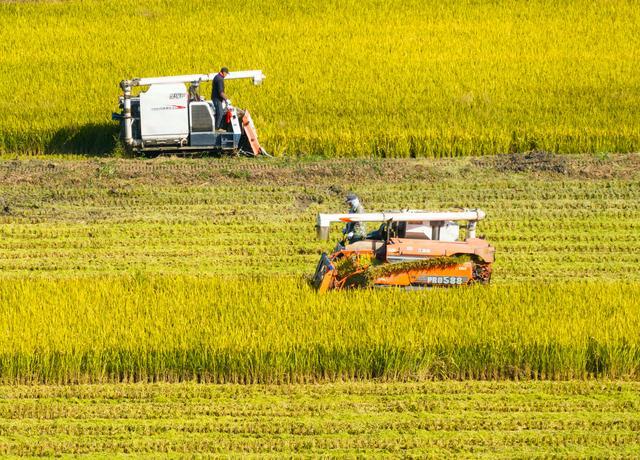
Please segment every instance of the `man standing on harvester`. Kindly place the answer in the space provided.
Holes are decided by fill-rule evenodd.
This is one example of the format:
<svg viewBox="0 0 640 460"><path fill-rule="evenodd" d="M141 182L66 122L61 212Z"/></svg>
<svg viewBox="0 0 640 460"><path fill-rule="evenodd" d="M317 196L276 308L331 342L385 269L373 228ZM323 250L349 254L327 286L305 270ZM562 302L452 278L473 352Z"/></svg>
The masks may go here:
<svg viewBox="0 0 640 460"><path fill-rule="evenodd" d="M342 231L348 243L351 243L365 239L367 234L365 224L362 222L349 222ZM357 214L366 213L357 195L351 193L346 196L345 202L350 205L349 214Z"/></svg>
<svg viewBox="0 0 640 460"><path fill-rule="evenodd" d="M223 119L224 121L225 112L223 109L223 100L227 105L229 102L224 91L224 79L229 73L228 67L222 67L219 73L213 78L212 93L211 99L213 103L215 114L215 129L217 130L222 129Z"/></svg>

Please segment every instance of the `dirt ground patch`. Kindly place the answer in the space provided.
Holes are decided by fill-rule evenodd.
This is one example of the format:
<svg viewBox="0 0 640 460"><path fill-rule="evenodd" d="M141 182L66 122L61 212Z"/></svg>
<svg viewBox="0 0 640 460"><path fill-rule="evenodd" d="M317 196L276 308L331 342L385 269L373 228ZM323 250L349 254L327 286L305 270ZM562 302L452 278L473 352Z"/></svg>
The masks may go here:
<svg viewBox="0 0 640 460"><path fill-rule="evenodd" d="M630 179L639 176L640 166L640 154L630 154L608 155L595 156L589 155L560 155L540 150L536 150L524 153L472 158L470 163L483 169L488 168L501 173L524 173L536 176L546 175L553 176L563 176L573 178L598 179L609 179L613 178Z"/></svg>
<svg viewBox="0 0 640 460"><path fill-rule="evenodd" d="M625 154L596 157L589 155L559 155L541 151L527 153L471 158L403 160L393 159L363 159L304 161L284 159L253 160L247 159L183 159L167 158L145 159L59 160L12 160L0 161L0 179L6 185L29 185L51 187L64 187L77 186L117 188L136 185L213 185L217 184L290 185L314 187L313 196L296 197L299 205L303 207L318 200L317 190L323 190L329 195L350 190L355 185L376 182L393 184L402 181L434 182L449 177L478 178L503 174L521 173L532 177L602 179L640 177L640 154Z"/></svg>
<svg viewBox="0 0 640 460"><path fill-rule="evenodd" d="M517 172L548 172L560 174L568 174L569 168L567 158L559 155L540 150L517 154L512 154L496 157L486 157L472 160L477 165L493 167L497 171L510 173Z"/></svg>

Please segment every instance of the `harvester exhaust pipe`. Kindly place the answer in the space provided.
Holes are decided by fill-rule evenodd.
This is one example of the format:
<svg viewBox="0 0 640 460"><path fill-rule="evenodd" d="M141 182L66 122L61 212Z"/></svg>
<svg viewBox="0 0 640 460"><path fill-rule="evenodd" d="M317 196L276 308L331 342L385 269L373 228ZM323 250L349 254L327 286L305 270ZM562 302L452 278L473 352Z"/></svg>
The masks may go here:
<svg viewBox="0 0 640 460"><path fill-rule="evenodd" d="M127 147L133 147L133 141L132 126L133 120L131 110L131 87L129 82L123 80L120 85L122 89L124 94L123 101L123 112L124 134L124 142Z"/></svg>
<svg viewBox="0 0 640 460"><path fill-rule="evenodd" d="M317 239L325 241L329 239L329 226L324 226L316 225Z"/></svg>
<svg viewBox="0 0 640 460"><path fill-rule="evenodd" d="M476 221L469 221L467 224L467 238L476 238Z"/></svg>

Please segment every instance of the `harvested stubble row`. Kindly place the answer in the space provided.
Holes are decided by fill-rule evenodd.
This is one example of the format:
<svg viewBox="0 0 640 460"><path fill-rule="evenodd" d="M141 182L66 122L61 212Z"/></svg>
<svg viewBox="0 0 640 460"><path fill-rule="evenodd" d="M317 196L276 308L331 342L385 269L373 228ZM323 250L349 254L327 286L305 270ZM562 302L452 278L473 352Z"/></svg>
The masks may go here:
<svg viewBox="0 0 640 460"><path fill-rule="evenodd" d="M102 457L141 455L198 456L210 454L238 456L327 456L334 457L374 456L378 457L472 456L490 458L528 458L544 455L552 456L635 457L639 456L640 390L637 383L621 382L449 382L399 383L346 383L319 385L252 386L175 384L0 387L0 455L44 456L90 454Z"/></svg>
<svg viewBox="0 0 640 460"><path fill-rule="evenodd" d="M530 158L521 156L482 160L420 161L342 161L311 162L273 161L268 163L156 160L152 161L0 162L0 277L45 276L67 277L142 271L166 274L275 274L298 275L312 271L321 251L333 248L333 243L316 242L314 229L316 212L344 210L343 196L350 189L360 194L368 210L407 208L446 209L459 206L484 208L489 216L478 228L498 248L494 283L524 280L609 279L639 280L640 210L640 155L628 155L601 159L590 157L554 157L541 154ZM336 226L332 239L340 236Z"/></svg>

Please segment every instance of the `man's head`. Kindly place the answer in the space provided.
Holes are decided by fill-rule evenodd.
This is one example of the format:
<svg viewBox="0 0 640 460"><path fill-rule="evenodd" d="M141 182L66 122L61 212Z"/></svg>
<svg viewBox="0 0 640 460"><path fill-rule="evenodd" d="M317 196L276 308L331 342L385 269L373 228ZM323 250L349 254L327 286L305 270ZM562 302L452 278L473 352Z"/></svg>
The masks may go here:
<svg viewBox="0 0 640 460"><path fill-rule="evenodd" d="M345 202L349 205L352 210L356 210L358 207L360 203L358 196L353 193L349 193L345 198Z"/></svg>
<svg viewBox="0 0 640 460"><path fill-rule="evenodd" d="M226 67L222 67L220 71L220 74L222 74L224 78L225 77L229 74L229 69Z"/></svg>

